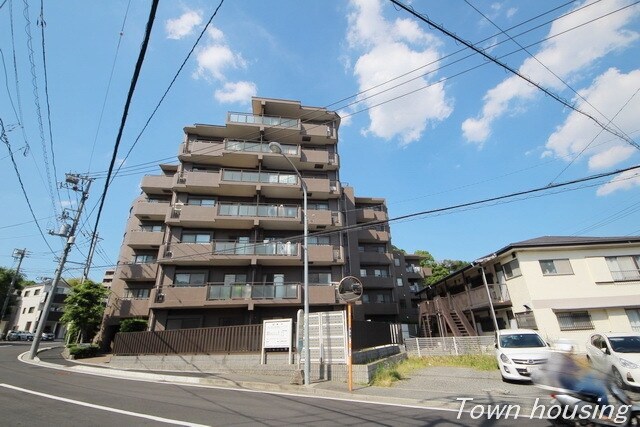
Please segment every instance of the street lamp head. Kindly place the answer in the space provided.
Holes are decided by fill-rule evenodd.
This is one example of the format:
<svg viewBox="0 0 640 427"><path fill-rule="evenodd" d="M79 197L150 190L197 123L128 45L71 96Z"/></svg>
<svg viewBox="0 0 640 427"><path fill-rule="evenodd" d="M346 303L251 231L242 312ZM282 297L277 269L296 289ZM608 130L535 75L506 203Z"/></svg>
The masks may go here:
<svg viewBox="0 0 640 427"><path fill-rule="evenodd" d="M273 141L269 143L268 146L271 152L277 154L283 154L282 146L277 142Z"/></svg>

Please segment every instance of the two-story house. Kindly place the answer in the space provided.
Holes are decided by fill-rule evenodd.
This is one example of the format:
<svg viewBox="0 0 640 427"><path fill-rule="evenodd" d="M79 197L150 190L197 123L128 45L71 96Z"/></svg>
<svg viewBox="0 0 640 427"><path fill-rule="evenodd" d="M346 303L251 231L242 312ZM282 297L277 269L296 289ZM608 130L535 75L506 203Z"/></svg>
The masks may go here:
<svg viewBox="0 0 640 427"><path fill-rule="evenodd" d="M428 301L421 303L421 324L426 335L474 335L491 333L497 324L499 328L535 328L550 341L565 338L574 340L581 348L594 331L640 331L640 237L580 237L546 236L510 244L446 277L425 291Z"/></svg>
<svg viewBox="0 0 640 427"><path fill-rule="evenodd" d="M26 286L22 289L16 309L12 329L22 331L35 332L41 317L43 308L51 289L50 281L36 284ZM62 279L56 288L56 293L53 297L52 303L43 332L54 333L56 339L63 338L66 330L65 325L59 322L64 310L64 301L69 293L71 288Z"/></svg>

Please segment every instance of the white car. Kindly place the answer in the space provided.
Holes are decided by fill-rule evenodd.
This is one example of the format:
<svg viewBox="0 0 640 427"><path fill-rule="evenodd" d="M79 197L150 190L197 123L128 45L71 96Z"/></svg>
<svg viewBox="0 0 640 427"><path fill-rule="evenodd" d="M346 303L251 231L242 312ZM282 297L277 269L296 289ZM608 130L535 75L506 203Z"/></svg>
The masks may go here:
<svg viewBox="0 0 640 427"><path fill-rule="evenodd" d="M549 346L536 331L527 329L509 329L496 331L496 356L503 380L527 381L531 381L531 373L546 363L549 356L550 349Z"/></svg>
<svg viewBox="0 0 640 427"><path fill-rule="evenodd" d="M599 370L612 375L618 386L625 388L640 389L640 334L634 333L597 333L592 335L586 346L587 350L587 356L593 367Z"/></svg>

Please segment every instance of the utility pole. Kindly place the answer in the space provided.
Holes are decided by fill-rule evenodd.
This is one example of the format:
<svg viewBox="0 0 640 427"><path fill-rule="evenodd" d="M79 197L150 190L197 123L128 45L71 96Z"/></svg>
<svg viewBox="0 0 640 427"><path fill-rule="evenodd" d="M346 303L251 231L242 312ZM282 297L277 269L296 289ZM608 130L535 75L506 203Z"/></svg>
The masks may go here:
<svg viewBox="0 0 640 427"><path fill-rule="evenodd" d="M82 195L81 200L73 220L73 223L68 233L60 234L68 239L53 280L51 290L46 299L45 305L42 310L39 323L35 332L29 355L31 361L36 356L41 337L56 291L67 257L75 241L75 232L80 219L81 214L88 196L90 186L93 179L75 174L66 174L65 185L75 191L81 191Z"/></svg>
<svg viewBox="0 0 640 427"><path fill-rule="evenodd" d="M99 239L97 231L96 233L92 235L91 243L89 252L83 273L82 279L82 283L88 279L88 276L90 271L92 260L94 254L95 248Z"/></svg>
<svg viewBox="0 0 640 427"><path fill-rule="evenodd" d="M4 319L13 288L19 276L21 264L26 254L26 249L14 249L13 258L19 259L15 274L13 276L9 286L5 297L0 315L0 323ZM1 332L5 332L6 327L3 325Z"/></svg>

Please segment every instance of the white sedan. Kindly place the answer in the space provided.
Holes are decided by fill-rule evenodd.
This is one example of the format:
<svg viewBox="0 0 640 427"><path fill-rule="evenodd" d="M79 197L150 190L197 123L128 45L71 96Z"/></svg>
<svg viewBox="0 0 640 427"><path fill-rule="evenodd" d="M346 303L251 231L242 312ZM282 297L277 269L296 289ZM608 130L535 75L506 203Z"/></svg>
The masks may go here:
<svg viewBox="0 0 640 427"><path fill-rule="evenodd" d="M636 389L640 389L640 335L636 333L596 333L591 336L587 346L587 356L593 367L608 374L612 374L614 379L619 386Z"/></svg>
<svg viewBox="0 0 640 427"><path fill-rule="evenodd" d="M496 334L496 356L503 380L530 381L532 372L538 369L547 362L550 353L550 349L548 345L536 331L527 329L510 329L506 330L499 330Z"/></svg>

